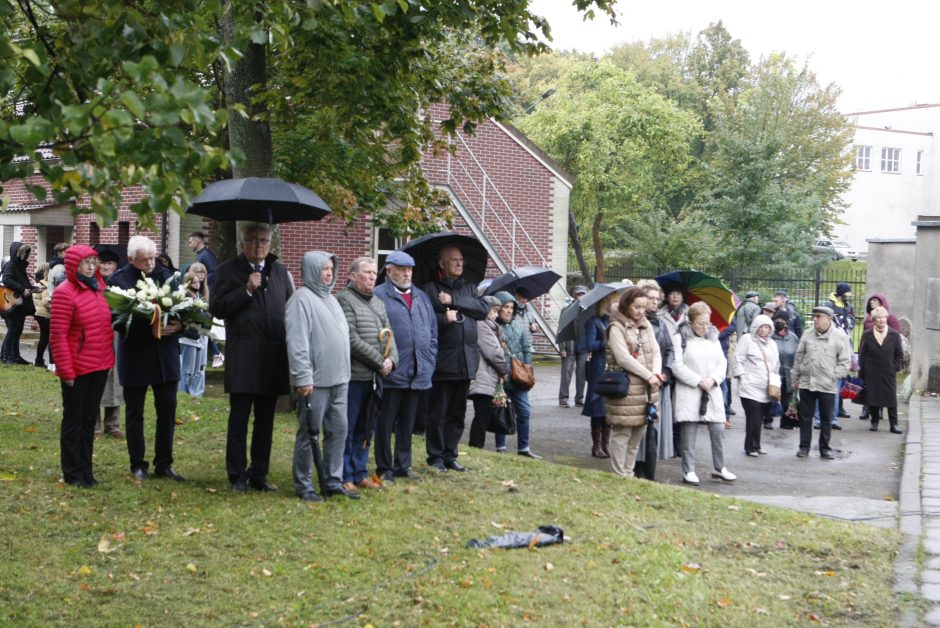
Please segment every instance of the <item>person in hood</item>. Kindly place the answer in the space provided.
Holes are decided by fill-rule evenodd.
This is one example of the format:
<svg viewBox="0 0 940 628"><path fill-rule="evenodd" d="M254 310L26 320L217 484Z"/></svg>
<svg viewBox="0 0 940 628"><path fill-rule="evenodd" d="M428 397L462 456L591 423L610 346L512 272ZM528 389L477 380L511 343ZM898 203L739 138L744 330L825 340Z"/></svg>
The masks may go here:
<svg viewBox="0 0 940 628"><path fill-rule="evenodd" d="M93 248L78 244L66 251L65 264L67 279L55 293L51 316L51 337L57 364L56 375L60 378L63 412L60 434L60 456L64 482L71 485L86 488L97 483L93 473L92 458L97 413L109 372L115 363L110 309L103 295L106 283L98 271L99 260Z"/></svg>
<svg viewBox="0 0 940 628"><path fill-rule="evenodd" d="M476 322L486 317L489 307L478 294L477 285L462 278L464 267L463 253L458 246L444 246L439 252L438 269L433 280L421 287L431 300L437 318L438 330L438 351L430 398L426 429L426 449L428 466L439 471L467 471L458 461L458 445L463 434L470 381L477 372L480 360Z"/></svg>
<svg viewBox="0 0 940 628"><path fill-rule="evenodd" d="M867 331L873 328L874 323L871 312L879 306L884 308L888 312L887 321L888 327L900 333L901 330L899 322L895 315L890 313L890 306L886 297L883 293L875 292L867 299L865 310L866 314L863 323L863 330Z"/></svg>
<svg viewBox="0 0 940 628"><path fill-rule="evenodd" d="M304 253L302 264L303 287L297 290L288 301L286 309L286 323L288 354L291 385L300 397L299 422L293 457L293 476L295 492L300 499L310 502L321 501L310 478L314 459L313 437L323 431L323 450L320 482L326 496L344 495L357 500L360 494L343 488L343 460L347 431L347 402L351 368L351 355L348 324L342 308L331 292L336 282L335 272L338 262L336 255L318 251Z"/></svg>
<svg viewBox="0 0 940 628"><path fill-rule="evenodd" d="M782 309L788 314L788 327L798 338L802 337L804 325L801 317L795 305L790 299L786 290L781 289L775 292L773 297L773 301L776 306L775 312Z"/></svg>
<svg viewBox="0 0 940 628"><path fill-rule="evenodd" d="M230 397L226 450L226 471L234 492L245 493L251 488L265 492L275 491L276 487L267 482L277 397L290 393L285 316L287 303L294 291L294 284L287 270L270 251L270 233L265 226L253 225L244 230L240 255L219 265L210 294L210 311L214 317L225 320L228 360L225 364L225 391ZM247 453L247 433L252 410L254 414L250 466Z"/></svg>
<svg viewBox="0 0 940 628"><path fill-rule="evenodd" d="M21 356L19 344L27 316L33 315L36 311L32 296L34 289L30 282L27 270L32 249L29 245L18 242L13 242L10 247L10 259L2 267L1 275L3 286L11 291L14 299L15 306L4 314L4 318L6 325L6 334L0 350L0 362L7 364L27 365L31 364Z"/></svg>
<svg viewBox="0 0 940 628"><path fill-rule="evenodd" d="M777 345L771 338L774 323L769 318L761 313L752 322L750 332L741 337L734 355L733 376L737 379L739 396L745 413L746 422L744 448L747 455L753 457L767 453L761 446L761 437L762 425L773 428L765 425L765 417L770 416L769 407L773 400L767 392L773 375L774 383L779 386L779 371L780 365Z"/></svg>
<svg viewBox="0 0 940 628"><path fill-rule="evenodd" d="M178 481L185 479L172 468L178 384L180 373L179 335L183 328L177 319L161 327L157 338L149 321L141 317L132 317L130 327L122 326L117 330L120 336L117 353L117 369L119 382L123 387L125 402L125 429L131 472L135 479L142 481L150 479L146 457L146 441L144 433L144 407L148 388L152 389L157 422L154 461L155 476ZM136 288L138 282L147 277L162 286L173 274L156 263L156 244L146 237L138 235L129 239L127 252L129 263L112 275L107 284L127 290ZM54 293L53 311L56 297Z"/></svg>
<svg viewBox="0 0 940 628"><path fill-rule="evenodd" d="M781 429L793 429L800 424L794 417L794 413L789 407L793 394L793 386L791 373L799 340L796 336L788 327L788 314L784 311L777 311L772 317L774 332L771 336L777 347L780 365L781 382L780 419L779 425ZM773 421L772 415L769 421Z"/></svg>

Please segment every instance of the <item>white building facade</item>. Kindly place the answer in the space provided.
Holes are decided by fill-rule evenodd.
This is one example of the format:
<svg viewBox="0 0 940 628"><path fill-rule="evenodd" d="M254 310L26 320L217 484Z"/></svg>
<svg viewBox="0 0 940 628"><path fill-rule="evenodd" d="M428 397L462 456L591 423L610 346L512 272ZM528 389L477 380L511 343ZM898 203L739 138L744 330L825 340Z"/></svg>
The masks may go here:
<svg viewBox="0 0 940 628"><path fill-rule="evenodd" d="M854 163L856 172L850 189L843 197L847 204L842 219L844 223L834 228L836 238L845 240L858 251L867 251L867 239L913 238L916 230L912 223L921 215L940 215L940 164L934 157L938 155L935 132L940 132L940 104L926 104L902 108L851 113L846 115L855 126Z"/></svg>

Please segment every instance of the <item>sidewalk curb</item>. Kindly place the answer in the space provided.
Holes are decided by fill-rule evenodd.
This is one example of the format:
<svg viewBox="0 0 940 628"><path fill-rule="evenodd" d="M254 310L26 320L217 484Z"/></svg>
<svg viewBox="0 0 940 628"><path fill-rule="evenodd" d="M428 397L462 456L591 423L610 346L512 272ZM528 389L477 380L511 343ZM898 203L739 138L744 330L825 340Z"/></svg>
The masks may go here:
<svg viewBox="0 0 940 628"><path fill-rule="evenodd" d="M908 423L903 458L903 467L899 491L899 529L902 534L902 540L895 561L895 592L901 596L912 596L916 599L920 597L919 577L920 571L918 556L922 533L921 493L923 426L921 412L921 398L915 394L910 400L908 410ZM901 612L899 618L899 626L912 627L919 625L919 615L916 604L901 597Z"/></svg>

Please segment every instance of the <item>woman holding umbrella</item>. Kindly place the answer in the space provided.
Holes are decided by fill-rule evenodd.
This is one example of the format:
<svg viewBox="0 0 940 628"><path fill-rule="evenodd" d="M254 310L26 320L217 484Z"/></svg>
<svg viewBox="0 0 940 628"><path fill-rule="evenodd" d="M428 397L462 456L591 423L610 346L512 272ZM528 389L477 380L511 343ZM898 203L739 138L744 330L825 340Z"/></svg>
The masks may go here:
<svg viewBox="0 0 940 628"><path fill-rule="evenodd" d="M606 421L607 410L604 398L594 392L595 386L606 368L607 331L611 312L616 309L620 296L620 292L612 292L595 306L595 312L584 325L583 342L590 355L587 365L585 402L581 414L591 418L592 456L601 459L610 458L609 446L611 433L611 428Z"/></svg>

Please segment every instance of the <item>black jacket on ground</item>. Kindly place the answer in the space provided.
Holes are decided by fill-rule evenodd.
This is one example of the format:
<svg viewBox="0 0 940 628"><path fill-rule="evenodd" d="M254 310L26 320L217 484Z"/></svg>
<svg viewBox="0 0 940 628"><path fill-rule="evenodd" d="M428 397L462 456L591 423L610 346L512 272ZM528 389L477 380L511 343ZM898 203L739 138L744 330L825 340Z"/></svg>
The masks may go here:
<svg viewBox="0 0 940 628"><path fill-rule="evenodd" d="M250 295L246 287L249 275L253 272L252 266L243 253L219 265L215 278L214 288L210 290L210 312L216 317L224 320L226 331L225 356L225 392L261 395L281 395L290 393L285 320L285 306L293 291L293 283L286 268L278 262L275 255L269 253L264 262L262 287Z"/></svg>
<svg viewBox="0 0 940 628"><path fill-rule="evenodd" d="M469 380L475 376L479 365L479 352L476 321L485 319L490 307L477 294L477 285L460 279L452 280L439 277L420 288L431 300L438 321L438 351L433 381L446 381ZM459 322L446 323L446 307L439 302L438 295L442 291L450 295L453 301L451 308L457 308Z"/></svg>

